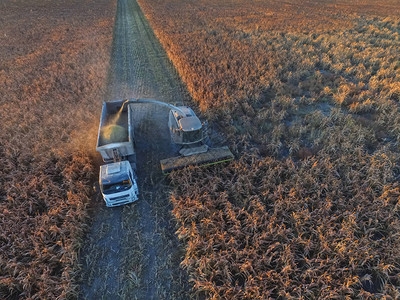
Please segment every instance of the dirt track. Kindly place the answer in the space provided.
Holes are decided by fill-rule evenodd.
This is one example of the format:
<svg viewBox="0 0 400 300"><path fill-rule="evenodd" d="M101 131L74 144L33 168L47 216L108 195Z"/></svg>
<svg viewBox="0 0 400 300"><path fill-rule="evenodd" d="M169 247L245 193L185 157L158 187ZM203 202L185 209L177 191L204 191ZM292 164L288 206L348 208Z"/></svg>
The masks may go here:
<svg viewBox="0 0 400 300"><path fill-rule="evenodd" d="M176 148L171 144L167 124L167 109L150 104L134 106L134 113L137 159L137 171L140 194L140 200L133 204L115 208L106 208L99 194L93 212L93 222L89 231L81 259L83 269L82 276L81 294L83 298L92 299L187 299L189 287L186 275L178 266L182 255L175 232L175 223L171 220L169 196L169 188L160 170L159 160L176 154ZM164 51L155 37L135 0L120 0L118 2L108 87L108 92L104 100L114 100L128 98L153 98L175 104L183 104L184 92L180 85L179 80L170 64Z"/></svg>

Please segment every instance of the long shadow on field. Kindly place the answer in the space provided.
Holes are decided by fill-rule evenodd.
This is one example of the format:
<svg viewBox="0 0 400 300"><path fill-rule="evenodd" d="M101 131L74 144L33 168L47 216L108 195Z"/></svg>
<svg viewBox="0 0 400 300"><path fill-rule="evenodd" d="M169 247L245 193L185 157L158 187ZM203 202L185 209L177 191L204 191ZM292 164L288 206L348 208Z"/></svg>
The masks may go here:
<svg viewBox="0 0 400 300"><path fill-rule="evenodd" d="M176 148L171 143L167 126L168 111L160 105L134 105L133 121L135 125L137 160L137 170L140 198L136 203L116 208L106 208L98 194L92 213L93 219L81 256L82 272L81 297L88 299L188 299L189 286L186 274L180 269L179 264L182 259L183 251L175 234L175 225L170 213L172 206L169 201L169 188L159 166L160 159L176 155ZM106 101L120 99L149 97L175 104L182 104L184 92L174 71L170 64L164 51L154 35L136 1L128 0L119 0L114 31L111 64Z"/></svg>

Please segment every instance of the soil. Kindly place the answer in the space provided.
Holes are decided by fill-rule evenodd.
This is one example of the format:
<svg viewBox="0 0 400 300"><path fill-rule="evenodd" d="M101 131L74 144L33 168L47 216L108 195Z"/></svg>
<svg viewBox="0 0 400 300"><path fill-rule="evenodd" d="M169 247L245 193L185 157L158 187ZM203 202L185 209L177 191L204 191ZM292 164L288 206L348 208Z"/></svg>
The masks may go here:
<svg viewBox="0 0 400 300"><path fill-rule="evenodd" d="M167 182L167 178L162 175L159 160L176 155L177 149L171 142L167 125L168 109L152 104L135 104L133 116L136 139L137 172L140 197L136 203L114 208L106 208L99 193L92 209L93 219L81 257L82 271L81 297L91 299L110 299L115 297L126 299L187 299L190 287L186 273L179 266L184 252L175 234L176 225L171 216L171 204L169 200L170 189ZM105 97L105 101L129 98L151 98L175 104L182 104L186 94L171 64L136 2L132 0L118 0L108 84L108 91Z"/></svg>

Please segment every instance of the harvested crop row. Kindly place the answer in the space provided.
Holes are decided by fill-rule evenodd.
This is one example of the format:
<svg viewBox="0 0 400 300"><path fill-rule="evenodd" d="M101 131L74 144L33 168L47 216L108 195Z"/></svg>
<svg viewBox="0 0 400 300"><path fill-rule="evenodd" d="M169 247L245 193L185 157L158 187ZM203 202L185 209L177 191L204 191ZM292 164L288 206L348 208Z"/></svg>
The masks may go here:
<svg viewBox="0 0 400 300"><path fill-rule="evenodd" d="M92 193L91 184L94 179L95 164L93 158L98 114L104 92L111 43L114 11L114 3L110 1L69 1L65 2L20 0L1 2L0 34L0 164L0 299L40 299L73 298L78 294L73 281L78 271L77 258L87 217L87 207Z"/></svg>
<svg viewBox="0 0 400 300"><path fill-rule="evenodd" d="M236 163L214 168L192 168L172 174L174 214L180 224L179 235L186 243L186 257L182 264L190 271L197 293L214 299L317 298L335 298L400 297L399 232L400 125L399 104L400 99L399 8L395 1L388 0L375 6L373 0L348 5L340 2L268 1L201 1L194 3L177 0L161 1L139 1L167 52L200 109L222 129L239 159Z"/></svg>

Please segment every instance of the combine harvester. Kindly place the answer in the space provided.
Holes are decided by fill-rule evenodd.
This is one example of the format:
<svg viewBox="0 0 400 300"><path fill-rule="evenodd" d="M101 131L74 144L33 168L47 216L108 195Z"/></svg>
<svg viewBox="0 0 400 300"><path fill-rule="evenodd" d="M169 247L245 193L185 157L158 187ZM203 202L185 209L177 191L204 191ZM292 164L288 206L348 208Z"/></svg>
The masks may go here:
<svg viewBox="0 0 400 300"><path fill-rule="evenodd" d="M172 142L182 147L179 152L180 156L164 159L160 161L162 173L167 174L173 171L192 165L211 165L233 160L234 156L228 148L229 147L211 148L206 144L207 134L207 126L199 120L191 108L184 106L176 106L163 102L152 99L129 99L124 101L119 101L105 102L103 105L102 117L100 122L97 147L96 150L101 153L104 161L113 163L101 166L99 180L102 193L107 206L115 206L133 202L138 199L137 187L135 171L136 161L134 147L134 141L133 126L131 115L132 104L136 104L150 103L164 106L170 109L168 124ZM124 192L125 198L121 200L120 189L132 189L137 191L132 193ZM111 195L110 190L106 189L107 184L115 184L114 189L118 195ZM126 184L122 185L121 179ZM111 199L117 199L116 203Z"/></svg>

